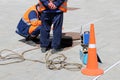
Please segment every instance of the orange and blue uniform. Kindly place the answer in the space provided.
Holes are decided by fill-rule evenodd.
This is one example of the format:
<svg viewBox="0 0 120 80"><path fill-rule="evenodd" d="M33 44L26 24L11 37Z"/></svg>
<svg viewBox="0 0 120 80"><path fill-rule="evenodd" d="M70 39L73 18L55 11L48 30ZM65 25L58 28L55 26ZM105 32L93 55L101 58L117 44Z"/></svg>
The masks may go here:
<svg viewBox="0 0 120 80"><path fill-rule="evenodd" d="M67 0L52 0L53 4L58 8L54 9L50 9L48 5L48 4L50 0L39 0L41 15L42 25L40 33L41 34L40 37L40 44L41 44L40 46L44 48L44 47L47 48L49 46L50 42L50 31L52 23L53 25L53 36L51 46L53 49L56 49L60 47L61 39L62 35L62 31L63 17L63 13L67 11Z"/></svg>
<svg viewBox="0 0 120 80"><path fill-rule="evenodd" d="M31 6L27 11L26 11L21 19L18 24L17 27L16 33L17 33L22 36L27 37L31 35L38 36L40 34L41 22L40 18L40 14L37 8L39 8L39 5L38 4L36 5Z"/></svg>

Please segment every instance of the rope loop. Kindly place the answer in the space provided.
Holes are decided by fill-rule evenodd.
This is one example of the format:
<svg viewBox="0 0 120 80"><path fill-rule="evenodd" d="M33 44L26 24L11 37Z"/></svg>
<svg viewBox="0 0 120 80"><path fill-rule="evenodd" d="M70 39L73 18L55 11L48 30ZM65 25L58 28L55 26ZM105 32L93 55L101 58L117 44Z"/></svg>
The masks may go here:
<svg viewBox="0 0 120 80"><path fill-rule="evenodd" d="M8 49L4 49L0 51L0 65L5 65L9 64L22 62L26 60L34 62L38 62L41 63L46 64L46 67L51 70L59 70L64 69L74 71L80 70L82 67L82 65L77 63L67 63L66 61L67 57L65 55L61 54L57 53L59 54L52 54L50 50L46 52L48 53L45 54L45 61L37 60L27 59L24 57L25 53L26 53L33 50L40 49L38 47L36 48L30 49L25 51L21 53L21 55L18 53L14 51Z"/></svg>

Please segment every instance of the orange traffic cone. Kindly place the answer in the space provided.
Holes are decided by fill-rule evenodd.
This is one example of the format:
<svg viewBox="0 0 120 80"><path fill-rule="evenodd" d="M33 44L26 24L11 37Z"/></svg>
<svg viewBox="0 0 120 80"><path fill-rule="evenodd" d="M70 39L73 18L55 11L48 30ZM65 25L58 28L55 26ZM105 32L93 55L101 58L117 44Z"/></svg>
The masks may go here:
<svg viewBox="0 0 120 80"><path fill-rule="evenodd" d="M85 69L81 69L83 70L81 72L86 75L92 76L96 76L104 73L104 71L103 70L98 68L98 64L97 57L96 48L95 43L96 45L95 37L94 28L94 24L91 24L90 29L90 37L89 41L88 54L88 61Z"/></svg>

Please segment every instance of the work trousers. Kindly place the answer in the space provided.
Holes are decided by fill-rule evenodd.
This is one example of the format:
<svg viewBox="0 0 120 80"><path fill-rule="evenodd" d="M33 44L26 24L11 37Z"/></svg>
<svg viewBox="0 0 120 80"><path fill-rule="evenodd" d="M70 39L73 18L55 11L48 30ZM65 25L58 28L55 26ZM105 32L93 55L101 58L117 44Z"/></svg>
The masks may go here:
<svg viewBox="0 0 120 80"><path fill-rule="evenodd" d="M38 36L40 34L41 26L38 26L31 34L31 35Z"/></svg>
<svg viewBox="0 0 120 80"><path fill-rule="evenodd" d="M18 25L17 26L16 34L17 33L20 35L24 37L29 37L27 36L31 35L38 36L40 33L41 26L39 26L30 34L29 34L28 30L29 32L30 25L26 25L28 24L26 23L21 19Z"/></svg>
<svg viewBox="0 0 120 80"><path fill-rule="evenodd" d="M60 48L61 39L62 35L62 31L63 17L63 12L57 13L46 13L42 12L41 15L42 25L40 33L40 43L41 47L48 47L50 43L50 33L52 23L53 25L53 36L52 40L51 47L56 49L59 48Z"/></svg>

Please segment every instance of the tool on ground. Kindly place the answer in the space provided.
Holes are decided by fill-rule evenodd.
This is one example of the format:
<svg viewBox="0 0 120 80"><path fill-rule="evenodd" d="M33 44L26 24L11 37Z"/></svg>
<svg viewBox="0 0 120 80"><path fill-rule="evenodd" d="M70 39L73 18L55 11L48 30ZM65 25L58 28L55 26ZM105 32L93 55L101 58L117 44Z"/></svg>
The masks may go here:
<svg viewBox="0 0 120 80"><path fill-rule="evenodd" d="M81 36L81 43L82 49L80 49L80 58L82 62L82 63L86 65L87 64L88 56L88 47L89 43L90 31L84 31L84 32ZM99 56L98 55L97 53L97 60L99 63L103 63L102 62Z"/></svg>

